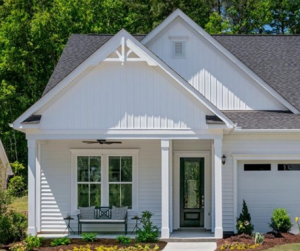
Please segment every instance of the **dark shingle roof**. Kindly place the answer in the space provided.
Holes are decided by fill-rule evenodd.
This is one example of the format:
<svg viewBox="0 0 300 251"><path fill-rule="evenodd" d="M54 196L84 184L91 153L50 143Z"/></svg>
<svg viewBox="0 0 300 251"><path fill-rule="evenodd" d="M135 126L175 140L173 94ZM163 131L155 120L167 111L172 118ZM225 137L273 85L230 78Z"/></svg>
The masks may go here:
<svg viewBox="0 0 300 251"><path fill-rule="evenodd" d="M237 126L243 129L300 129L300 115L294 114L290 112L286 111L222 111L227 117L235 123L237 123Z"/></svg>
<svg viewBox="0 0 300 251"><path fill-rule="evenodd" d="M92 35L85 35L73 34L69 39L56 67L55 67L54 71L51 76L45 89L43 95L44 95L48 92L67 76L76 68L89 57L108 41L113 35L100 34L98 35L90 34ZM145 35L133 35L139 41L145 37Z"/></svg>
<svg viewBox="0 0 300 251"><path fill-rule="evenodd" d="M263 80L295 107L300 110L300 35L214 35L213 37L233 54Z"/></svg>

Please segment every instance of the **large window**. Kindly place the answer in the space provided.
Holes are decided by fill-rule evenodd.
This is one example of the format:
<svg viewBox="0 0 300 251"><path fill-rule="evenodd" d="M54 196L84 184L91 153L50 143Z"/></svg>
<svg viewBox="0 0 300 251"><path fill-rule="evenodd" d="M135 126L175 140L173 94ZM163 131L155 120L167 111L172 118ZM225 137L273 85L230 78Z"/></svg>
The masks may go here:
<svg viewBox="0 0 300 251"><path fill-rule="evenodd" d="M73 183L71 192L72 208L77 211L78 207L101 206L114 206L119 207L126 206L130 209L135 208L136 202L136 195L134 196L136 190L135 185L136 184L135 169L134 165L136 157L135 157L138 150L132 149L117 150L113 151L109 150L102 151L106 154L101 153L100 150L87 150L89 149L80 150L74 149L73 152L74 173L72 175L76 177L72 182Z"/></svg>
<svg viewBox="0 0 300 251"><path fill-rule="evenodd" d="M77 176L78 198L78 207L99 206L101 205L101 157L91 156L77 156Z"/></svg>
<svg viewBox="0 0 300 251"><path fill-rule="evenodd" d="M110 156L109 159L109 206L128 206L128 208L132 208L132 157L126 157Z"/></svg>

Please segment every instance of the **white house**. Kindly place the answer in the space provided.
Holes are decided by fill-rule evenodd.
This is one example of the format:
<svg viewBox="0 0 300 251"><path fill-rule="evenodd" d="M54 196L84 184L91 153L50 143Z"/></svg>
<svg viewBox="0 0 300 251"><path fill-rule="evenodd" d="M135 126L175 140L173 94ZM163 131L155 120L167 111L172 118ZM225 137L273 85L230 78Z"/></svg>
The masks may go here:
<svg viewBox="0 0 300 251"><path fill-rule="evenodd" d="M177 10L147 35L132 35L123 29L115 35L72 35L50 79L42 97L13 123L13 128L25 133L28 141L29 177L29 233L59 233L64 231L66 223L63 219L67 214L76 215L79 206L129 206L129 230L135 226L131 217L147 209L154 213L153 222L160 227L162 238L168 238L174 230L192 227L210 230L216 238L222 238L224 232L234 232L243 199L247 202L256 231L266 232L274 208L285 207L293 218L300 215L300 81L300 36L222 35L211 36L181 11ZM104 225L91 225L83 231L116 231L118 226ZM100 143L117 141L122 144L98 144L97 139ZM83 141L97 141L96 145ZM76 218L71 225L76 229Z"/></svg>
<svg viewBox="0 0 300 251"><path fill-rule="evenodd" d="M9 176L12 175L13 175L12 169L9 162L6 152L4 148L1 139L0 141L0 183L1 189L5 190L7 187L7 181Z"/></svg>

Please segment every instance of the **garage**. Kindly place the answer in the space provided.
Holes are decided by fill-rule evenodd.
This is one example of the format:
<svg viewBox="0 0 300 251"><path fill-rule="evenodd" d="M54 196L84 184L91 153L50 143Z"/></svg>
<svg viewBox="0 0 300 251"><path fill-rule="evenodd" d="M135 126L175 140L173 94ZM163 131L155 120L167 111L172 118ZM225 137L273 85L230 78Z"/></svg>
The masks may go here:
<svg viewBox="0 0 300 251"><path fill-rule="evenodd" d="M293 226L291 231L294 233L298 233L298 228L295 222L295 217L300 215L300 161L262 161L238 161L237 178L237 184L238 188L237 197L237 217L241 213L243 199L246 201L254 226L255 231L264 232L270 231L269 224L273 209L280 207L286 209L290 215Z"/></svg>

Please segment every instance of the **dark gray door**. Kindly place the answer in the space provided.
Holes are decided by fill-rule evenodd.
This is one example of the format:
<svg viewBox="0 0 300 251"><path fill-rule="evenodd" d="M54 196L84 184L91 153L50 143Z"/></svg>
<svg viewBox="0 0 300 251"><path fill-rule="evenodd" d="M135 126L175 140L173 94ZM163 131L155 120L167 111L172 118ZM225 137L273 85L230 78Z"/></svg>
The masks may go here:
<svg viewBox="0 0 300 251"><path fill-rule="evenodd" d="M204 158L180 158L180 227L204 227Z"/></svg>

